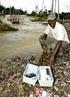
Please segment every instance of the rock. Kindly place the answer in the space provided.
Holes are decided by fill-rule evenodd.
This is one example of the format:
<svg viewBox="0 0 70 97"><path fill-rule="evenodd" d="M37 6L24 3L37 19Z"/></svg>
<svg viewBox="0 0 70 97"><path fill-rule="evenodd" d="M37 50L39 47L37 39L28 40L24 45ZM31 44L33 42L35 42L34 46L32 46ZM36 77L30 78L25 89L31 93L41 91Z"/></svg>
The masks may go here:
<svg viewBox="0 0 70 97"><path fill-rule="evenodd" d="M35 94L31 93L29 97L37 97Z"/></svg>
<svg viewBox="0 0 70 97"><path fill-rule="evenodd" d="M58 95L54 95L54 97L61 97Z"/></svg>
<svg viewBox="0 0 70 97"><path fill-rule="evenodd" d="M36 57L32 56L31 57L29 60L29 62L31 62L35 60L35 58Z"/></svg>
<svg viewBox="0 0 70 97"><path fill-rule="evenodd" d="M0 75L0 81L4 80L4 76L2 75Z"/></svg>
<svg viewBox="0 0 70 97"><path fill-rule="evenodd" d="M54 88L57 92L59 90L58 87L54 86Z"/></svg>
<svg viewBox="0 0 70 97"><path fill-rule="evenodd" d="M66 62L66 68L70 68L70 63L68 62Z"/></svg>

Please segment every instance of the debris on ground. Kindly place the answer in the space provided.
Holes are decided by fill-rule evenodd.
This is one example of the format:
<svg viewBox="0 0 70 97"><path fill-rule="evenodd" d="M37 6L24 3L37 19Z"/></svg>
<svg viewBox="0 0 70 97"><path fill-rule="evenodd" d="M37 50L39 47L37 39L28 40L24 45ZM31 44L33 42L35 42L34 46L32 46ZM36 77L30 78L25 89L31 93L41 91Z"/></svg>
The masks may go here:
<svg viewBox="0 0 70 97"><path fill-rule="evenodd" d="M42 55L44 57L40 57L43 59L37 59L33 56L29 57L31 58L16 56L11 58L7 58L3 60L0 59L0 97L29 97L31 92L31 90L29 86L29 85L26 84L22 82L22 79L23 73L25 69L26 65L28 62L34 64L39 64L38 60L41 60L41 65L44 64L42 65L47 65L46 60L46 56ZM64 48L63 49L63 56L62 54L58 56L56 61L54 65L53 64L52 69L55 81L54 82L54 86L50 88L45 88L47 87L43 88L49 93L53 95L53 97L69 97L70 95L70 44L68 45ZM31 97L33 97L32 95Z"/></svg>

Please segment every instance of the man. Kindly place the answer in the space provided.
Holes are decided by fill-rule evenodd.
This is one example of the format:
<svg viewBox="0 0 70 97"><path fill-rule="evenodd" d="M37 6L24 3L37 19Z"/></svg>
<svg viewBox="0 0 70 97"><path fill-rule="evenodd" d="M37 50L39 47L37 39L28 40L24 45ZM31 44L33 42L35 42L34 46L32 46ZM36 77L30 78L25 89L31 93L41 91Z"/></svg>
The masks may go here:
<svg viewBox="0 0 70 97"><path fill-rule="evenodd" d="M69 44L69 41L67 33L63 25L57 22L56 19L55 15L49 15L47 20L48 22L48 24L44 33L39 39L39 40L44 52L47 52L48 47L49 48L51 52L50 53L48 60L48 64L54 64L56 57L60 49L64 42L68 42ZM49 44L47 47L48 42ZM51 41L48 41L49 40Z"/></svg>

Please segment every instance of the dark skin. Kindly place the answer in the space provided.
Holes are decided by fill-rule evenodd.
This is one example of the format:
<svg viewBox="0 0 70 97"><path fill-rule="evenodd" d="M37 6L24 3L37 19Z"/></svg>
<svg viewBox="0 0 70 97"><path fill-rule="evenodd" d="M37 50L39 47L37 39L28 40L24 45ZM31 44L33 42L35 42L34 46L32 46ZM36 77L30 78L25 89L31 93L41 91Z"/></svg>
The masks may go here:
<svg viewBox="0 0 70 97"><path fill-rule="evenodd" d="M53 65L55 61L57 55L62 45L62 41L57 41L57 42L54 48L48 58L48 64L49 64ZM54 30L54 28L56 24L56 19L54 20L49 20L48 23L50 25ZM47 34L44 34L44 39L47 38Z"/></svg>

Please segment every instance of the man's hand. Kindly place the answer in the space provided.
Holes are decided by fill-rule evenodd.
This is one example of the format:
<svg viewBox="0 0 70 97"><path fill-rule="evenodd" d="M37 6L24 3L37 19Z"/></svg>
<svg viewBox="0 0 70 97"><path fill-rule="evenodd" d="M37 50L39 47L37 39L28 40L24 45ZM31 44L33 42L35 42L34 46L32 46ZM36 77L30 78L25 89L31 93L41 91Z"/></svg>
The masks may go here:
<svg viewBox="0 0 70 97"><path fill-rule="evenodd" d="M62 46L62 41L57 41L56 45L55 46L55 47L52 52L49 56L48 59L48 63L52 65L54 64L55 60L56 57L59 51L61 46Z"/></svg>
<svg viewBox="0 0 70 97"><path fill-rule="evenodd" d="M48 64L49 64L53 65L55 61L55 57L51 55L52 56L49 56L48 60Z"/></svg>
<svg viewBox="0 0 70 97"><path fill-rule="evenodd" d="M39 41L41 45L41 46L45 44L46 42L47 36L48 35L44 33L44 34L39 37Z"/></svg>
<svg viewBox="0 0 70 97"><path fill-rule="evenodd" d="M47 36L48 35L44 33L43 36L42 34L40 38L46 40Z"/></svg>

